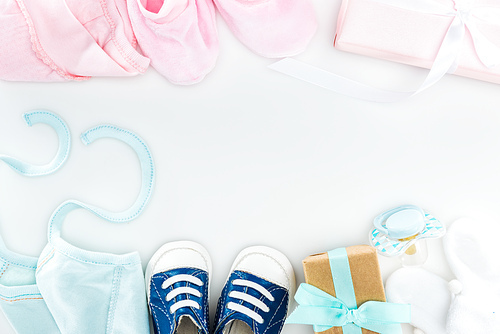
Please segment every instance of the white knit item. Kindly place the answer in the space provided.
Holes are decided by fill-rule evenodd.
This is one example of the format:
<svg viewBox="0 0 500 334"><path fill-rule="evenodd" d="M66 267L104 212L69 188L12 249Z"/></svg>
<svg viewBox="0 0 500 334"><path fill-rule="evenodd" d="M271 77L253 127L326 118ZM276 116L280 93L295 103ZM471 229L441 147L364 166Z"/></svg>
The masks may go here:
<svg viewBox="0 0 500 334"><path fill-rule="evenodd" d="M500 333L500 259L496 250L500 229L497 224L483 224L467 219L461 219L452 225L443 241L446 256L449 264L458 281L463 285L461 291L453 298L447 320L447 333L460 334L483 333Z"/></svg>
<svg viewBox="0 0 500 334"><path fill-rule="evenodd" d="M420 333L431 334L446 334L446 318L451 300L451 294L448 289L448 282L436 275L420 268L402 268L393 273L388 279L386 285L386 294L388 302L397 303L406 303L411 304L411 324L415 327L421 330Z"/></svg>

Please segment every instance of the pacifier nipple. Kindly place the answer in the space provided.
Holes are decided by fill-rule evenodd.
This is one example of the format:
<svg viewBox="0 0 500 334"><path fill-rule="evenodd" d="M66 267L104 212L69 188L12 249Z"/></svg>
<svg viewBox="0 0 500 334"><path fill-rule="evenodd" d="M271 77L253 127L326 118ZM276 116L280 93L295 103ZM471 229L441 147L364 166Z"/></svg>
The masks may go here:
<svg viewBox="0 0 500 334"><path fill-rule="evenodd" d="M420 266L424 264L427 259L428 254L427 249L426 240L419 240L413 242L405 251L402 257L402 263L404 267L411 267ZM414 236L412 239L416 239Z"/></svg>
<svg viewBox="0 0 500 334"><path fill-rule="evenodd" d="M410 255L415 255L417 251L417 247L416 244L412 244L412 245L408 247L408 248L405 252L405 254ZM405 241L409 241L414 240L417 236L419 234L417 234L410 237L402 239L397 239L402 242Z"/></svg>
<svg viewBox="0 0 500 334"><path fill-rule="evenodd" d="M417 248L415 244L414 244L409 247L408 248L405 252L407 255L415 255L417 251Z"/></svg>
<svg viewBox="0 0 500 334"><path fill-rule="evenodd" d="M455 295L456 295L460 294L463 289L463 285L460 281L456 280L453 280L448 283L448 288L451 293Z"/></svg>

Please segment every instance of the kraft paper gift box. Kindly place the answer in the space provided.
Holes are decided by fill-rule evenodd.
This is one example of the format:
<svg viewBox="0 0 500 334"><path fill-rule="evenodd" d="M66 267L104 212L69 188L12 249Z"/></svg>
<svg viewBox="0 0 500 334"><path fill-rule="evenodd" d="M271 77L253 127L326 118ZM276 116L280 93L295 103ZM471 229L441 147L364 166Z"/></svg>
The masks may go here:
<svg viewBox="0 0 500 334"><path fill-rule="evenodd" d="M356 299L358 307L369 300L384 302L386 301L385 294L376 251L373 247L361 245L346 248ZM331 273L329 258L327 252L307 257L303 262L303 266L306 283L310 284L334 296L336 296L333 280ZM339 334L343 332L341 327L335 327L321 333L328 334ZM362 329L363 334L371 334L376 332Z"/></svg>
<svg viewBox="0 0 500 334"><path fill-rule="evenodd" d="M448 72L481 80L500 83L500 66L495 65L500 62L500 1L496 0L343 0L338 18L334 45L337 49L364 55L426 68L431 68L442 45L448 43L447 47L455 50L451 56L458 56L454 65ZM462 30L465 36L458 36ZM449 30L453 24L454 31Z"/></svg>
<svg viewBox="0 0 500 334"><path fill-rule="evenodd" d="M333 334L370 334L374 333L397 334L402 333L400 324L410 321L410 306L406 304L394 304L386 302L383 284L379 267L376 249L370 246L363 245L337 249L307 257L303 262L306 284L301 284L294 298L300 304L289 317L286 323L307 324L312 324L316 333Z"/></svg>

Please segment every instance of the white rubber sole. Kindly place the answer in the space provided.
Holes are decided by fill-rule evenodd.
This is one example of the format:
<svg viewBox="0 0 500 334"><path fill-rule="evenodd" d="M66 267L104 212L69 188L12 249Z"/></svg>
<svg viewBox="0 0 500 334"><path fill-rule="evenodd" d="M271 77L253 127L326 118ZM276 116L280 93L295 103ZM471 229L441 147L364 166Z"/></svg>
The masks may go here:
<svg viewBox="0 0 500 334"><path fill-rule="evenodd" d="M226 280L226 283L229 278L231 274L242 260L246 257L252 254L263 254L268 256L275 260L282 268L285 273L286 273L287 277L288 284L287 288L289 292L288 314L290 313L292 304L296 289L296 281L293 266L285 255L279 251L275 249L269 247L263 246L253 246L244 249L238 254L235 260L232 265L230 272Z"/></svg>
<svg viewBox="0 0 500 334"><path fill-rule="evenodd" d="M211 259L207 250L201 245L195 242L189 241L178 241L165 244L158 249L153 255L148 263L145 274L145 280L148 304L149 304L150 292L150 282L152 275L153 269L161 258L163 256L167 253L174 250L179 249L189 249L195 251L201 255L205 261L208 269L209 280L208 281L208 298L210 301L210 288L212 276L212 264ZM186 267L190 267L188 263L186 263Z"/></svg>

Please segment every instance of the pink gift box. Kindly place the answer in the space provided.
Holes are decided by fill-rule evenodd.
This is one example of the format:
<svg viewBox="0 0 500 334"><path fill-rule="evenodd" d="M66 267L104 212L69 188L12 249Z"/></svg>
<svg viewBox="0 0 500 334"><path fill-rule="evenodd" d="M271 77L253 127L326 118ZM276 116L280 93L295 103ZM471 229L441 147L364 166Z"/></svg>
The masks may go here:
<svg viewBox="0 0 500 334"><path fill-rule="evenodd" d="M440 15L429 10L430 13L410 9L404 3L409 0L401 0L401 6L396 6L377 0L343 0L338 19L338 24L334 44L337 49L369 56L426 68L431 68L451 24L454 18L453 13L457 13L457 9L467 7L471 2L473 7L486 7L477 18L472 9L470 18L479 33L496 46L500 48L500 16L495 19L494 15L500 13L500 0L411 0L415 3L423 2L421 6L425 8L425 3L433 2L448 9L452 15ZM488 67L483 64L478 56L478 50L467 27L458 60L458 66L454 74L496 83L500 83L500 66ZM489 7L494 8L488 20L484 20L484 12ZM468 11L464 10L460 15L466 15Z"/></svg>

